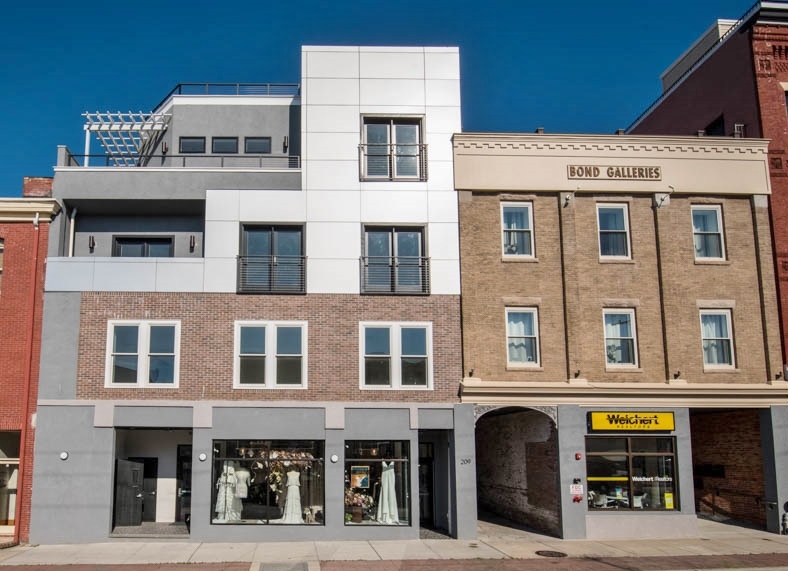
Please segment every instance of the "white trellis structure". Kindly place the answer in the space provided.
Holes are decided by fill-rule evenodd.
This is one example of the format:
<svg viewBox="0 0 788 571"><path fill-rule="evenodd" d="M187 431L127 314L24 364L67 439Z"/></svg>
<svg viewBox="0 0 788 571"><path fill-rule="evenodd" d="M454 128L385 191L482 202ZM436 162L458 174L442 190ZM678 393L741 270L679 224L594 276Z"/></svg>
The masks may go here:
<svg viewBox="0 0 788 571"><path fill-rule="evenodd" d="M120 112L87 112L82 115L87 119L84 128L86 134L84 166L89 166L90 146L90 137L93 132L106 151L109 163L113 166L140 166L145 157L152 151L161 136L168 127L171 115L166 113Z"/></svg>

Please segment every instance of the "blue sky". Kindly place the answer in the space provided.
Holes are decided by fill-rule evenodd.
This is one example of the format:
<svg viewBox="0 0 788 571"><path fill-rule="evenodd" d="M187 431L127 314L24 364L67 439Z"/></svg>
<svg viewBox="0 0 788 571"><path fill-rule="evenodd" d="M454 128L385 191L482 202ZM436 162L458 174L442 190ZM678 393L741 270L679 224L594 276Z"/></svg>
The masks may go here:
<svg viewBox="0 0 788 571"><path fill-rule="evenodd" d="M300 45L399 45L460 46L464 131L531 132L540 125L548 132L609 133L626 126L660 94L659 74L718 18L739 18L754 0L566 0L559 2L520 0L292 0L288 1L140 0L131 3L102 0L77 0L73 2L14 2L0 22L0 196L21 196L22 176L52 176L57 145L67 145L76 155L84 152L83 111L149 111L179 82L297 83L300 78Z"/></svg>

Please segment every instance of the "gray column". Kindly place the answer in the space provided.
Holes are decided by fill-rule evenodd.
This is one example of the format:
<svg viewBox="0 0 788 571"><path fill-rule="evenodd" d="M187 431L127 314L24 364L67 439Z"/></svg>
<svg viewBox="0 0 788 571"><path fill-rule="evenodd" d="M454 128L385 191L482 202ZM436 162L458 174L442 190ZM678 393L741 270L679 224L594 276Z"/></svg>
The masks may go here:
<svg viewBox="0 0 788 571"><path fill-rule="evenodd" d="M763 469L767 525L767 530L776 533L786 533L782 528L782 517L788 518L788 438L788 406L773 406L760 412L760 422Z"/></svg>
<svg viewBox="0 0 788 571"><path fill-rule="evenodd" d="M585 493L580 502L574 502L569 487L577 480L583 484L583 490L587 492L585 452L586 419L586 410L574 405L560 405L557 412L557 426L559 477L559 497L561 529L561 538L566 539L586 539L586 515L588 510ZM576 459L576 454L581 454L580 459Z"/></svg>
<svg viewBox="0 0 788 571"><path fill-rule="evenodd" d="M459 404L454 406L454 428L451 461L451 481L453 486L452 495L451 526L450 533L458 539L475 539L477 535L476 475L474 404Z"/></svg>

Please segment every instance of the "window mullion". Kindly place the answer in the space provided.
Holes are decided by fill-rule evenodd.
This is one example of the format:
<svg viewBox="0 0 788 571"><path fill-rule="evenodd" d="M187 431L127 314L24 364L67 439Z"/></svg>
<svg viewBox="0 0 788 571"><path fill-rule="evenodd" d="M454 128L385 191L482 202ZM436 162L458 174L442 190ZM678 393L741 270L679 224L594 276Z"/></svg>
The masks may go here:
<svg viewBox="0 0 788 571"><path fill-rule="evenodd" d="M145 385L149 385L150 351L150 325L146 323L140 323L138 327L138 384Z"/></svg>
<svg viewBox="0 0 788 571"><path fill-rule="evenodd" d="M390 351L389 349L391 368L391 388L401 388L402 378L401 380L402 369L401 330L401 326L392 326L390 330Z"/></svg>
<svg viewBox="0 0 788 571"><path fill-rule="evenodd" d="M265 377L264 388L271 388L276 386L277 360L278 349L276 341L277 337L276 333L277 325L270 323L266 323L265 330Z"/></svg>

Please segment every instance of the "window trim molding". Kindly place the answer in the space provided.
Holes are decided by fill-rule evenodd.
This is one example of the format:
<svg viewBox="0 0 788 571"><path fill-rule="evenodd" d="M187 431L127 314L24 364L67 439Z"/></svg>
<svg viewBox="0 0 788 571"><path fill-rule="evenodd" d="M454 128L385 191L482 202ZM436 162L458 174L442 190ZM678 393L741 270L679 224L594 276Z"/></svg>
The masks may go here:
<svg viewBox="0 0 788 571"><path fill-rule="evenodd" d="M433 333L432 322L400 321L360 321L359 326L359 388L363 391L434 391L434 366ZM426 336L427 382L425 386L402 386L401 363L402 354L401 345L401 330L406 328L425 329ZM391 361L391 382L389 386L365 384L365 360L366 356L365 339L365 331L367 327L388 328L390 332L389 343L389 353Z"/></svg>
<svg viewBox="0 0 788 571"><path fill-rule="evenodd" d="M737 369L736 359L735 336L733 321L733 312L731 307L707 307L700 307L698 311L700 330L701 352L702 365L704 372L723 372L732 371ZM725 315L727 320L728 332L728 340L730 344L730 350L731 362L728 364L722 364L706 363L705 354L703 347L703 343L705 339L703 331L703 315Z"/></svg>
<svg viewBox="0 0 788 571"><path fill-rule="evenodd" d="M724 222L722 209L722 205L717 202L712 204L691 204L691 222L693 241L693 252L695 261L704 263L707 262L723 262L728 261L726 248L726 244L724 228ZM698 256L695 247L695 235L699 233L695 231L694 220L694 212L697 210L711 210L715 211L717 216L718 230L715 234L719 235L720 241L720 249L721 255L717 257ZM713 233L707 232L700 235L707 235Z"/></svg>
<svg viewBox="0 0 788 571"><path fill-rule="evenodd" d="M631 231L629 217L629 204L625 202L596 202L596 209L597 234L598 246L598 255L600 260L605 261L625 261L632 260L632 246ZM623 256L617 255L606 255L602 253L602 242L601 238L603 230L600 227L600 219L599 214L600 208L621 208L624 212L624 220L625 226L624 231L626 234L627 255Z"/></svg>
<svg viewBox="0 0 788 571"><path fill-rule="evenodd" d="M232 388L240 390L303 390L308 389L308 321L254 320L234 320L233 358L233 381ZM241 331L242 327L262 327L266 328L265 337L266 350L265 357L265 384L240 384L240 356ZM276 339L276 332L278 327L301 327L301 385L281 385L276 383L278 349Z"/></svg>
<svg viewBox="0 0 788 571"><path fill-rule="evenodd" d="M130 320L122 319L108 319L107 324L107 331L105 351L105 367L104 388L136 388L175 389L179 388L181 329L181 321L165 319L161 320L155 319L151 320L139 319ZM148 379L150 356L150 326L169 326L174 326L174 350L173 383L151 383ZM113 366L114 330L116 326L138 326L137 381L133 383L121 383L113 382L112 370ZM140 349L145 348L144 352Z"/></svg>
<svg viewBox="0 0 788 571"><path fill-rule="evenodd" d="M533 201L500 201L501 249L502 257L507 260L532 260L536 259L535 244ZM507 230L504 226L504 211L506 207L513 208L527 208L528 212L528 232L530 236L530 254L508 254L505 250L505 246L504 235ZM515 229L515 231L523 232L527 229Z"/></svg>
<svg viewBox="0 0 788 571"><path fill-rule="evenodd" d="M632 307L604 307L602 311L602 316L605 368L619 370L624 369L631 370L640 368L636 308ZM633 343L633 349L634 363L610 363L607 358L607 351L608 339L606 329L605 316L609 314L625 314L629 314L631 319L632 333L631 339ZM614 339L630 339L626 338L618 337Z"/></svg>
<svg viewBox="0 0 788 571"><path fill-rule="evenodd" d="M541 340L539 324L538 307L513 307L505 307L505 342L506 360L507 368L530 369L538 370L542 368L541 359L541 348L540 346ZM531 313L533 316L535 336L536 358L535 362L517 362L509 360L509 338L510 338L508 326L509 322L508 318L510 313Z"/></svg>

